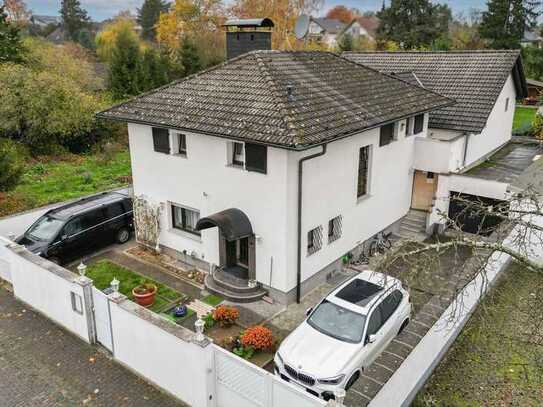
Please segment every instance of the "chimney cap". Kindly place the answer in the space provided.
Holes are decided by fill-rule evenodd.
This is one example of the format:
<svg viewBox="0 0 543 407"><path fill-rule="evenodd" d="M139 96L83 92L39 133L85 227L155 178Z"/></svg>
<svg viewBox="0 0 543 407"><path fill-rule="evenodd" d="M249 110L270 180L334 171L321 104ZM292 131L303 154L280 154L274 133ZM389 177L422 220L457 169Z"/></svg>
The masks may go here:
<svg viewBox="0 0 543 407"><path fill-rule="evenodd" d="M223 27L253 27L272 28L275 26L272 20L268 18L255 18L253 19L230 19L226 21L223 25Z"/></svg>

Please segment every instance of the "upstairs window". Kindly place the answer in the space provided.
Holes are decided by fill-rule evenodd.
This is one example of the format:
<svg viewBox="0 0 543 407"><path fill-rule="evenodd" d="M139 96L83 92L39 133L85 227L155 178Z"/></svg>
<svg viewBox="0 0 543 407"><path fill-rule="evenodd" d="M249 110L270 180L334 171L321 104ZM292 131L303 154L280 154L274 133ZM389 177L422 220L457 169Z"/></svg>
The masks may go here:
<svg viewBox="0 0 543 407"><path fill-rule="evenodd" d="M178 133L174 135L174 143L175 141L177 147L176 152L176 154L185 157L187 156L187 146L186 135L181 133Z"/></svg>
<svg viewBox="0 0 543 407"><path fill-rule="evenodd" d="M331 243L340 238L342 234L342 217L341 215L331 219L328 223L328 243Z"/></svg>
<svg viewBox="0 0 543 407"><path fill-rule="evenodd" d="M370 154L370 146L367 146L360 148L359 153L358 183L357 184L357 197L359 198L367 195L368 191L369 166Z"/></svg>
<svg viewBox="0 0 543 407"><path fill-rule="evenodd" d="M385 125L380 128L380 141L379 145L381 146L385 146L389 144L394 140L395 134L395 123L391 123L386 125Z"/></svg>
<svg viewBox="0 0 543 407"><path fill-rule="evenodd" d="M313 254L318 251L322 248L322 226L313 229L308 232L307 237L307 252L308 256Z"/></svg>
<svg viewBox="0 0 543 407"><path fill-rule="evenodd" d="M232 150L231 164L235 166L244 167L245 163L245 161L244 144L240 142L234 142L233 141L231 150Z"/></svg>
<svg viewBox="0 0 543 407"><path fill-rule="evenodd" d="M267 147L263 145L251 143L231 142L228 146L229 165L244 168L248 171L258 172L265 174L267 173Z"/></svg>
<svg viewBox="0 0 543 407"><path fill-rule="evenodd" d="M406 137L411 136L414 134L414 119L413 117L409 117L406 121Z"/></svg>
<svg viewBox="0 0 543 407"><path fill-rule="evenodd" d="M420 115L415 116L414 121L414 128L413 132L415 135L423 132L424 128L424 124L425 116L424 114L420 114Z"/></svg>
<svg viewBox="0 0 543 407"><path fill-rule="evenodd" d="M157 128L152 128L153 141L154 151L163 153L170 154L170 147L169 132L167 129Z"/></svg>

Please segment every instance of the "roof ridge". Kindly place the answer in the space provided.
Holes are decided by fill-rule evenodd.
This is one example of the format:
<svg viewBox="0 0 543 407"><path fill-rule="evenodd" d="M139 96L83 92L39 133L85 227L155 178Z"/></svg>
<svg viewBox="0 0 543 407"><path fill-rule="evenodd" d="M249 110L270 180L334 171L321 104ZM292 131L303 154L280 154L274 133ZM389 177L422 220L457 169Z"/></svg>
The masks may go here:
<svg viewBox="0 0 543 407"><path fill-rule="evenodd" d="M295 124L292 116L287 105L284 100L276 82L273 77L264 59L259 55L263 54L257 51L251 53L255 59L260 72L264 75L264 77L270 88L273 98L277 104L281 115L281 119L285 125L287 133L288 133L295 138L297 144L302 142L301 137Z"/></svg>
<svg viewBox="0 0 543 407"><path fill-rule="evenodd" d="M443 55L452 54L489 54L493 53L506 54L518 54L522 53L520 49L474 49L472 50L429 50L425 51L411 50L385 51L343 51L342 54L356 55L357 54L445 54Z"/></svg>

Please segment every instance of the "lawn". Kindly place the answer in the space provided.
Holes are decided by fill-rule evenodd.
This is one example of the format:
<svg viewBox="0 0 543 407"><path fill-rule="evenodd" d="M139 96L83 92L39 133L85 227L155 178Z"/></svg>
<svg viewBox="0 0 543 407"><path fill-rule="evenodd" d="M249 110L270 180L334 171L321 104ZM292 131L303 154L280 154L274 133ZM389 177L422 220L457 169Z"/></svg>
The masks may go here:
<svg viewBox="0 0 543 407"><path fill-rule="evenodd" d="M155 302L149 309L155 312L161 312L167 310L172 304L181 300L185 297L182 294L166 286L107 260L101 260L88 267L86 275L93 280L95 288L102 290L109 287L111 281L115 278L120 281L119 291L133 301L132 289L141 284L147 282L154 283L157 287L157 294L155 298Z"/></svg>
<svg viewBox="0 0 543 407"><path fill-rule="evenodd" d="M201 301L205 303L214 307L218 305L225 300L221 297L213 294L210 294L201 299Z"/></svg>
<svg viewBox="0 0 543 407"><path fill-rule="evenodd" d="M543 305L543 277L513 264L498 284L478 308L423 390L416 398L413 406L539 406L543 397L543 316L541 312Z"/></svg>
<svg viewBox="0 0 543 407"><path fill-rule="evenodd" d="M513 130L522 129L520 128L531 126L534 117L537 111L537 108L525 107L516 107L514 119L513 124Z"/></svg>
<svg viewBox="0 0 543 407"><path fill-rule="evenodd" d="M102 191L124 186L130 183L131 175L130 155L128 149L124 148L111 154L67 155L56 158L46 158L29 160L24 174L20 183L13 191L0 195L0 217L41 206L76 198Z"/></svg>

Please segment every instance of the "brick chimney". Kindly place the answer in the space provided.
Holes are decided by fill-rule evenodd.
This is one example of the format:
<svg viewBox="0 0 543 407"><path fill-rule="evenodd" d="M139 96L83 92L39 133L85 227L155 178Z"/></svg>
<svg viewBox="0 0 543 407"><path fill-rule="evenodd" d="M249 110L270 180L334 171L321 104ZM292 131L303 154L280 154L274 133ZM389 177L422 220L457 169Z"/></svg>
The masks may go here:
<svg viewBox="0 0 543 407"><path fill-rule="evenodd" d="M223 26L226 32L226 50L227 60L251 51L260 50L271 50L271 37L274 24L272 20L268 18L259 18L257 19L232 19L227 21Z"/></svg>

